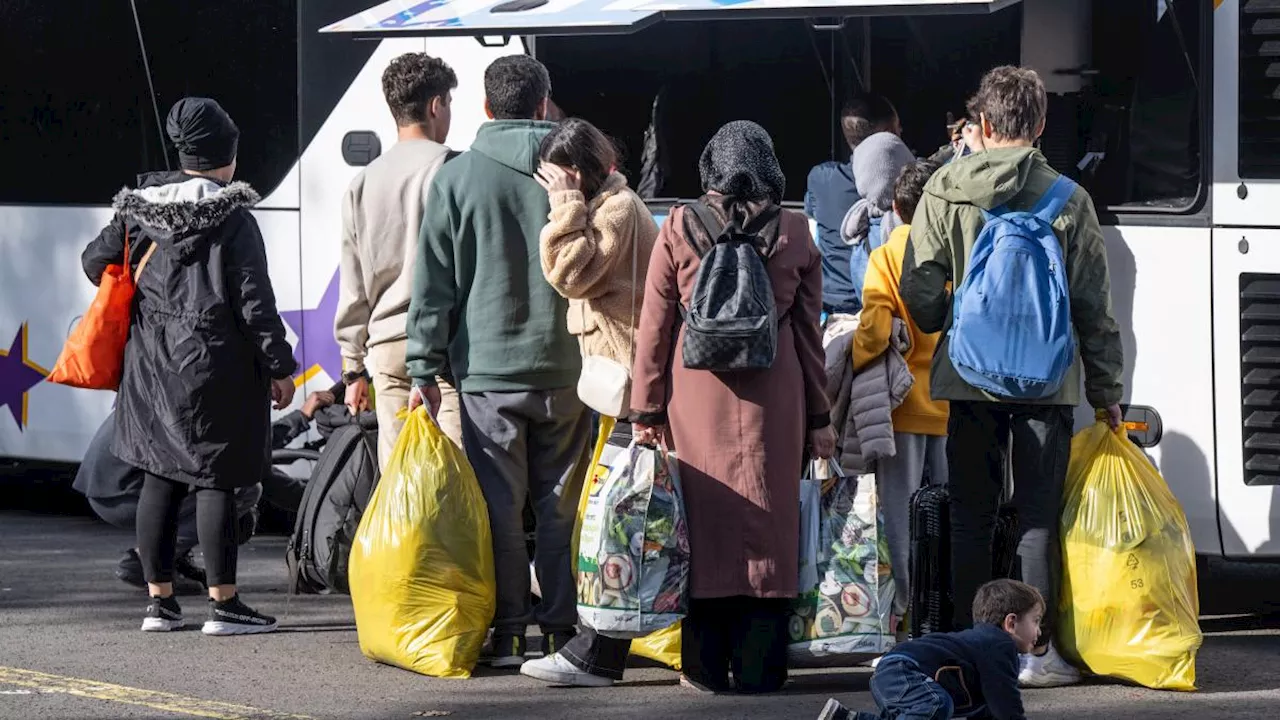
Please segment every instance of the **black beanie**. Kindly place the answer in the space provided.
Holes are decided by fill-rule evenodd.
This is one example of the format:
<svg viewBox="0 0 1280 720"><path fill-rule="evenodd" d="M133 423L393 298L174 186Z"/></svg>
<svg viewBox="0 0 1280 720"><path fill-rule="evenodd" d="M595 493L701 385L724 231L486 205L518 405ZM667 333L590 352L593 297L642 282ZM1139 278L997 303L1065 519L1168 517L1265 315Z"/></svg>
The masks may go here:
<svg viewBox="0 0 1280 720"><path fill-rule="evenodd" d="M236 157L238 144L239 130L228 114L213 99L189 97L177 101L169 113L166 124L167 134L177 149L181 168L185 170L204 171L212 170L230 165Z"/></svg>

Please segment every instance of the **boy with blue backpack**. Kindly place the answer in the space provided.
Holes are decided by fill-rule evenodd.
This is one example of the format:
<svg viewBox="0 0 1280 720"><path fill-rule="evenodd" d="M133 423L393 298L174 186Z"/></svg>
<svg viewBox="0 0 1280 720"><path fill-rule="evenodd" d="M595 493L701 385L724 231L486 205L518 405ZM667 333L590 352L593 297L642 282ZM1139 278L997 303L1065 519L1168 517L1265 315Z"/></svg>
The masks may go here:
<svg viewBox="0 0 1280 720"><path fill-rule="evenodd" d="M1121 422L1123 352L1118 327L1112 315L1106 249L1089 193L1052 169L1035 145L1045 126L1047 99L1041 78L1032 70L1003 65L988 72L970 106L974 116L964 132L973 153L942 168L929 180L912 224L901 284L903 302L922 332L943 332L932 363L931 397L951 402L948 432L952 577L956 628L972 625L971 607L978 588L991 579L993 526L1003 487L1003 457L1010 450L1019 535L1018 552L1023 579L1042 593L1049 609L1038 645L1022 657L1018 681L1026 687L1050 687L1077 683L1081 674L1058 655L1051 642L1060 581L1059 517L1082 373L1087 400L1094 408L1105 409L1114 428Z"/></svg>

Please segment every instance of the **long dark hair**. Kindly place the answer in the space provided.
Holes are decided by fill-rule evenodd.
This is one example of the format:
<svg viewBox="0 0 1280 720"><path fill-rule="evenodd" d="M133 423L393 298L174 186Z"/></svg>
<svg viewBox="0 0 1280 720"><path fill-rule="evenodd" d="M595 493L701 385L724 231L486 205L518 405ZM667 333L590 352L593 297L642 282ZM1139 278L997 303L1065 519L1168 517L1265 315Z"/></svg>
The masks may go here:
<svg viewBox="0 0 1280 720"><path fill-rule="evenodd" d="M597 128L588 121L578 118L569 118L560 122L541 142L539 154L543 161L577 170L581 180L581 188L585 197L592 198L599 192L618 162L618 153L613 143Z"/></svg>

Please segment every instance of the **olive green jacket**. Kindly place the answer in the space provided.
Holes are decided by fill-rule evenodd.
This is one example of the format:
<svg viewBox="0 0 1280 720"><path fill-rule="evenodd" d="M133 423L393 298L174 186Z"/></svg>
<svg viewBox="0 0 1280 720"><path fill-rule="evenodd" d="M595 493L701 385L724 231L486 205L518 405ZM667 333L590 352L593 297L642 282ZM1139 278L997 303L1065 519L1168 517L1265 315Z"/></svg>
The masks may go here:
<svg viewBox="0 0 1280 720"><path fill-rule="evenodd" d="M903 267L900 296L921 332L943 332L932 362L931 395L935 400L1008 402L969 385L958 374L948 356L948 335L952 322L952 289L964 281L969 256L985 221L982 212L1003 205L1012 210L1030 210L1058 177L1040 152L1032 148L1002 148L973 154L940 168L929 181L915 213ZM1103 236L1090 195L1079 187L1053 225L1065 252L1072 319L1080 353L1058 393L1033 404L1078 406L1080 379L1083 370L1087 401L1097 409L1119 402L1122 396L1123 353L1118 326L1112 314L1108 265Z"/></svg>

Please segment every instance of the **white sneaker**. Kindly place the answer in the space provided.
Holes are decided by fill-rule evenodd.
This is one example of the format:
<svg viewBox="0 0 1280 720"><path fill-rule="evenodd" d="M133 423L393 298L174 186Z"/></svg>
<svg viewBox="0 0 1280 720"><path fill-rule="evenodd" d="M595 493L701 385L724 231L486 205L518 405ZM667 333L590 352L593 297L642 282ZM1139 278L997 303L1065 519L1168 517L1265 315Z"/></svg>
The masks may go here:
<svg viewBox="0 0 1280 720"><path fill-rule="evenodd" d="M1082 680L1081 672L1062 658L1051 643L1044 655L1025 654L1020 656L1019 685L1025 688L1047 688L1060 687L1077 684Z"/></svg>
<svg viewBox="0 0 1280 720"><path fill-rule="evenodd" d="M614 684L614 680L588 673L578 668L557 653L543 658L524 662L520 669L521 674L553 685L596 688L609 687Z"/></svg>

